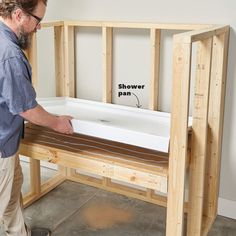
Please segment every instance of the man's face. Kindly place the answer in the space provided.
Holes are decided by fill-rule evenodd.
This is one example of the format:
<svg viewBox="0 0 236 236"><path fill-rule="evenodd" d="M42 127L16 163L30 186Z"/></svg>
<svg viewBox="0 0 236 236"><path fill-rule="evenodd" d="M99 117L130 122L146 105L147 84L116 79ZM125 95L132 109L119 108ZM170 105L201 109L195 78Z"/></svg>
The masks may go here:
<svg viewBox="0 0 236 236"><path fill-rule="evenodd" d="M46 8L45 4L41 1L40 1L37 6L34 12L30 13L31 12L25 12L23 9L22 12L24 16L21 22L18 26L18 37L19 43L21 48L25 50L26 49L30 46L30 37L31 33L36 32L37 30L41 28L40 22L43 18L45 14Z"/></svg>

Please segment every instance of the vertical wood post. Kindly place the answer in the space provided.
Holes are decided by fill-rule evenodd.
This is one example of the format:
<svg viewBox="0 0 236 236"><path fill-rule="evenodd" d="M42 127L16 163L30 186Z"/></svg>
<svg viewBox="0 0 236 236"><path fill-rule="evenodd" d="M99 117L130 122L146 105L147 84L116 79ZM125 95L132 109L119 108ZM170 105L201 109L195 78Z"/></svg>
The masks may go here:
<svg viewBox="0 0 236 236"><path fill-rule="evenodd" d="M31 193L38 195L41 191L41 180L40 165L40 161L32 158L30 158L30 179Z"/></svg>
<svg viewBox="0 0 236 236"><path fill-rule="evenodd" d="M161 34L161 30L157 29L151 29L150 33L151 49L151 79L150 92L149 109L154 110L158 110L159 94L159 86L160 66L160 46Z"/></svg>
<svg viewBox="0 0 236 236"><path fill-rule="evenodd" d="M54 52L55 58L55 76L56 92L56 96L60 97L61 96L65 96L65 85L64 87L65 81L65 73L64 54L64 27L62 26L55 26L54 29L54 46L55 54Z"/></svg>
<svg viewBox="0 0 236 236"><path fill-rule="evenodd" d="M189 183L189 207L187 223L187 236L201 236L202 224L204 189L205 166L206 160L207 141L208 121L208 111L209 93L210 81L212 46L212 38L211 38L198 42L197 58L197 62L195 85L194 95L193 118L192 129L191 152L190 172Z"/></svg>
<svg viewBox="0 0 236 236"><path fill-rule="evenodd" d="M184 208L184 191L185 181L186 163L188 143L188 126L189 104L190 81L191 55L192 47L191 43L184 43L175 38L174 36L173 68L173 84L172 99L171 122L170 147L169 169L168 184L167 216L166 232L166 236L182 236L183 232L183 224L184 220L183 216Z"/></svg>
<svg viewBox="0 0 236 236"><path fill-rule="evenodd" d="M65 89L65 95L63 96L75 97L76 95L75 74L75 58L74 49L75 45L74 34L74 26L69 26L65 24L64 25L64 57L65 57L64 61L65 79L64 83Z"/></svg>
<svg viewBox="0 0 236 236"><path fill-rule="evenodd" d="M113 37L113 28L109 27L103 27L102 30L103 55L103 102L111 103L112 101L112 58L113 56L112 51L113 41L112 43Z"/></svg>
<svg viewBox="0 0 236 236"><path fill-rule="evenodd" d="M220 169L221 158L223 127L224 108L225 92L227 72L227 61L228 49L229 31L225 33L213 37L212 67L211 72L211 79L210 92L209 105L208 122L209 126L208 137L207 163L205 189L204 212L204 216L215 218L217 214L218 200L219 189Z"/></svg>
<svg viewBox="0 0 236 236"><path fill-rule="evenodd" d="M74 27L65 25L66 26L55 26L54 29L55 56L56 89L56 96L66 96L75 97L75 71L74 56L75 58L74 51Z"/></svg>

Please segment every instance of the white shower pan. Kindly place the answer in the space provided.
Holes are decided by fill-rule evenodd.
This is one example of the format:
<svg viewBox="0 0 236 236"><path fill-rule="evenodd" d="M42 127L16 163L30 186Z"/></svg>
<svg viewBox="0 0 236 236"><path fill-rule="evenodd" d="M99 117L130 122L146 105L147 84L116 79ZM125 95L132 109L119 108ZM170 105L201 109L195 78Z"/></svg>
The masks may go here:
<svg viewBox="0 0 236 236"><path fill-rule="evenodd" d="M69 115L73 117L72 124L74 132L87 135L119 142L133 145L145 148L156 150L163 152L168 152L170 136L170 114L166 113L131 107L105 103L65 97L58 97L54 98L41 98L37 99L38 103L46 110L51 113L59 115Z"/></svg>

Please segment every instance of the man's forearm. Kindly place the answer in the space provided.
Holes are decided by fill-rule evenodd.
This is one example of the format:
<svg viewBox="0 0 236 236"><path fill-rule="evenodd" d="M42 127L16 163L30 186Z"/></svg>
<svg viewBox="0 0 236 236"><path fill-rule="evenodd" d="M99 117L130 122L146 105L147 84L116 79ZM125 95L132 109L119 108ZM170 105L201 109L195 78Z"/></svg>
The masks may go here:
<svg viewBox="0 0 236 236"><path fill-rule="evenodd" d="M35 106L37 107L28 110L24 112L20 113L20 117L21 116L32 123L42 126L50 128L54 130L62 133L71 134L73 133L73 129L71 125L70 120L73 118L69 116L58 116L48 113L44 108L39 105Z"/></svg>
<svg viewBox="0 0 236 236"><path fill-rule="evenodd" d="M44 108L39 105L36 106L36 107L21 113L20 114L23 118L31 122L32 123L39 125L48 127L54 129L55 126L57 121L57 117L56 116L49 113L45 110L44 109Z"/></svg>

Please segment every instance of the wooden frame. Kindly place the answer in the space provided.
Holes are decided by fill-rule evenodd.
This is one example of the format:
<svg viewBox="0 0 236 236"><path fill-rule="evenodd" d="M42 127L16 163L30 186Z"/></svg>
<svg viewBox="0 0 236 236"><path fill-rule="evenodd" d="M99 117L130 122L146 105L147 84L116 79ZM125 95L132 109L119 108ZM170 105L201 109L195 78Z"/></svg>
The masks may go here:
<svg viewBox="0 0 236 236"><path fill-rule="evenodd" d="M173 84L171 122L170 147L168 165L163 169L161 165L155 163L151 168L136 162L117 161L111 162L103 158L97 158L95 154L87 157L91 160L87 164L83 162L83 154L70 152L50 146L37 144L37 141L23 140L20 147L20 154L30 157L31 185L31 192L23 198L26 206L38 199L66 179L72 180L126 195L167 207L166 236L182 236L184 232L184 212L187 212L187 236L207 235L217 215L217 205L219 186L219 178L225 91L229 30L229 26L186 24L128 23L124 22L96 22L62 21L45 23L42 27L53 27L55 35L56 79L56 95L75 97L74 48L74 27L101 27L103 40L103 74L104 78L103 95L103 102L112 102L112 46L113 28L135 28L150 29L151 52L152 58L150 83L151 87L149 109L158 110L159 68L160 58L161 30L186 30L187 32L174 35L173 46ZM46 160L60 165L58 175L42 186L40 182L40 160ZM195 87L193 97L194 101L193 110L193 121L191 133L189 133L188 126L191 73L192 66L196 67ZM33 44L27 55L33 67L33 83L37 85L37 78L36 37L34 36ZM168 196L164 197L154 192L158 189L157 183L168 184ZM111 179L119 180L145 187L145 191L115 183ZM187 170L189 170L189 200L185 202L185 183ZM197 56L196 65L191 65L193 42L197 42ZM76 173L75 168L80 168L88 172L95 173L102 179ZM124 178L113 173L117 170L128 176ZM94 165L101 166L101 170L94 169ZM138 183L138 178L143 178L142 184Z"/></svg>

